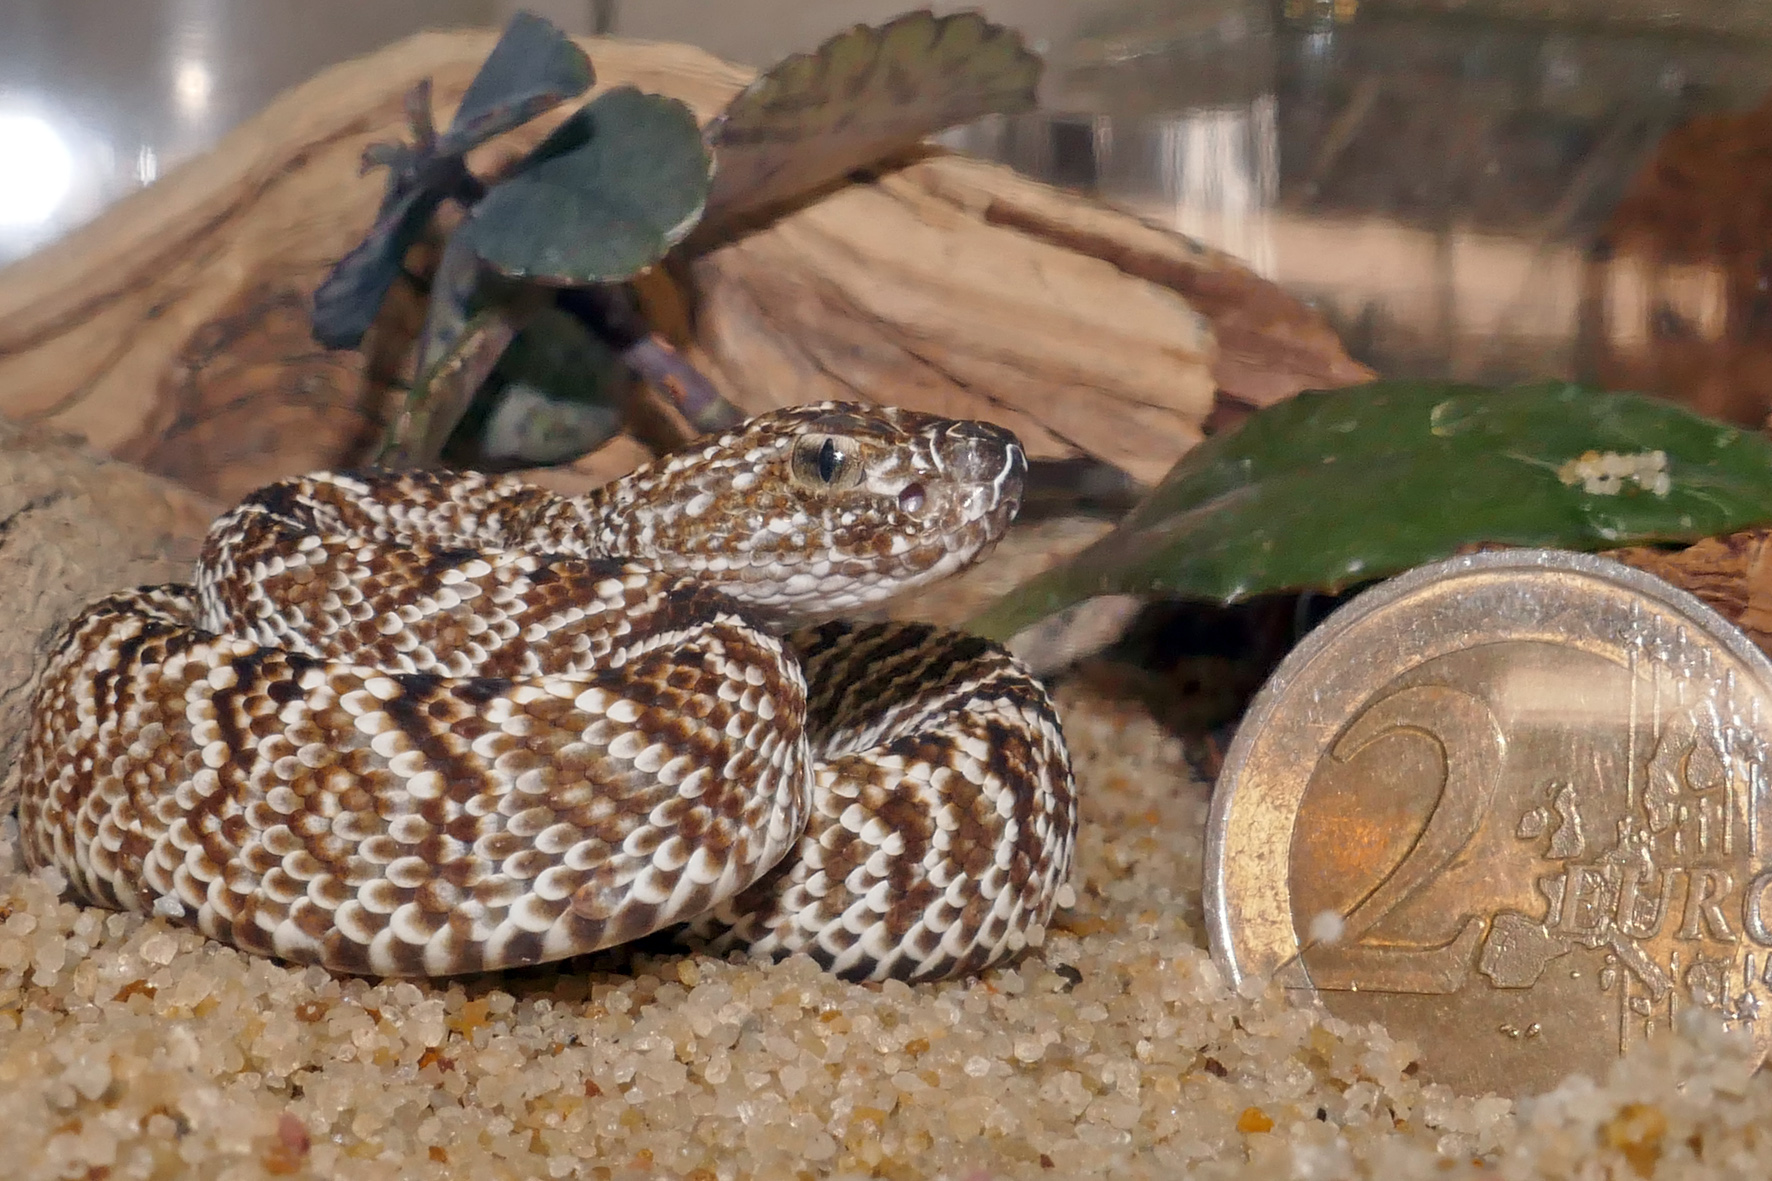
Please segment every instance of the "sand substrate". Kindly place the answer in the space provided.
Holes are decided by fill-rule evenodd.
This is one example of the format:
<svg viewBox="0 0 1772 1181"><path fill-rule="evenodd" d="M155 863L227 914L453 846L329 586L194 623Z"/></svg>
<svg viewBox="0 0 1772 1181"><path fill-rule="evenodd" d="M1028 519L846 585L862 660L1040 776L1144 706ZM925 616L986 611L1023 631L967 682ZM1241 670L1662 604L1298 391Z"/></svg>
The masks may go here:
<svg viewBox="0 0 1772 1181"><path fill-rule="evenodd" d="M1457 1096L1418 1077L1409 1044L1293 1006L1277 994L1228 990L1206 953L1199 892L1207 789L1188 769L1178 745L1138 709L1067 688L1060 693L1085 803L1075 901L1035 955L977 981L927 987L842 985L803 961L760 967L693 957L631 956L574 970L431 984L366 982L249 958L180 928L58 902L50 882L17 872L13 848L0 837L0 1178L432 1177L437 1178L1030 1177L1764 1177L1772 1173L1772 1084L1735 1041L1699 1023L1621 1063L1609 1080L1574 1079L1536 1101Z"/></svg>

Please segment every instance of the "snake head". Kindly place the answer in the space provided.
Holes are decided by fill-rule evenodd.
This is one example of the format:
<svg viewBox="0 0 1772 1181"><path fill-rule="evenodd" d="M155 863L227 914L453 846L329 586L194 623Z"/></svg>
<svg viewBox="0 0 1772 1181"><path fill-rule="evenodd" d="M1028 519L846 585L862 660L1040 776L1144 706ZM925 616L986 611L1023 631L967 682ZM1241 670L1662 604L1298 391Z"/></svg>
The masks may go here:
<svg viewBox="0 0 1772 1181"><path fill-rule="evenodd" d="M1004 428L894 408L823 402L764 413L719 436L700 439L585 498L584 518L602 537L596 548L719 588L762 614L792 625L878 602L954 573L985 554L1002 538L1020 505L1027 464L1019 440Z"/></svg>

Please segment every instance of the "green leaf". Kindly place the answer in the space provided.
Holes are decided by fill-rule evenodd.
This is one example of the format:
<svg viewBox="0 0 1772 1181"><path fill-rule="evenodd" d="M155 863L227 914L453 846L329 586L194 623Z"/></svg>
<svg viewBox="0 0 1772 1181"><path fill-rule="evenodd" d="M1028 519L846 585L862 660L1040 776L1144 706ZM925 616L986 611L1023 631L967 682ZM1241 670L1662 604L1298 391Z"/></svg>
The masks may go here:
<svg viewBox="0 0 1772 1181"><path fill-rule="evenodd" d="M514 177L490 190L462 230L481 259L508 276L556 285L622 281L657 261L697 223L706 200L712 164L691 110L679 101L622 87L603 94L577 111L531 154Z"/></svg>
<svg viewBox="0 0 1772 1181"><path fill-rule="evenodd" d="M404 256L443 201L452 197L468 206L479 200L485 189L468 171L463 156L474 147L525 122L590 87L595 74L585 53L548 20L526 12L517 12L469 86L446 132L439 138L433 126L430 78L421 79L405 96L412 143L373 143L364 150L364 166L388 168L388 187L375 223L363 241L343 257L315 292L312 322L315 339L328 348L356 348L369 328L399 272Z"/></svg>
<svg viewBox="0 0 1772 1181"><path fill-rule="evenodd" d="M940 18L919 10L877 27L859 25L830 39L812 53L790 56L775 65L732 101L706 132L719 164L708 206L710 221L774 205L810 193L852 171L904 151L937 132L991 113L1013 113L1033 108L1043 62L1025 47L1020 35L968 11Z"/></svg>
<svg viewBox="0 0 1772 1181"><path fill-rule="evenodd" d="M1416 382L1383 382L1342 390L1306 393L1252 416L1239 430L1207 440L1188 454L1118 528L1072 559L1011 592L968 625L984 635L1003 638L1061 608L1102 593L1148 594L1232 602L1262 593L1309 588L1337 589L1447 556L1463 545L1484 542L1586 549L1703 538L1772 520L1772 441L1646 396L1597 392L1558 382L1499 390ZM1642 478L1597 476L1585 481L1577 469L1590 451L1597 470L1612 462L1636 463ZM1664 456L1666 481L1654 479L1656 452Z"/></svg>

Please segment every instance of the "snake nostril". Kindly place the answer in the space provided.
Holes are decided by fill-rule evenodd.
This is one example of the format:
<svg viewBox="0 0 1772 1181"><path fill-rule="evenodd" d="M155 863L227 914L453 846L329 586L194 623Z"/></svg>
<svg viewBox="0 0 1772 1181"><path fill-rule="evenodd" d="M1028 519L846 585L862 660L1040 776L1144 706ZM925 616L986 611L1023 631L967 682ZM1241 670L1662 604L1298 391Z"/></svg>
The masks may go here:
<svg viewBox="0 0 1772 1181"><path fill-rule="evenodd" d="M923 507L926 501L926 490L922 484L913 482L900 491L898 501L901 510L907 513L915 513Z"/></svg>
<svg viewBox="0 0 1772 1181"><path fill-rule="evenodd" d="M1015 470L1021 450L1017 439L1012 433L989 424L974 422L961 422L953 425L945 432L938 450L941 467L956 478L969 482L994 482L1010 471Z"/></svg>

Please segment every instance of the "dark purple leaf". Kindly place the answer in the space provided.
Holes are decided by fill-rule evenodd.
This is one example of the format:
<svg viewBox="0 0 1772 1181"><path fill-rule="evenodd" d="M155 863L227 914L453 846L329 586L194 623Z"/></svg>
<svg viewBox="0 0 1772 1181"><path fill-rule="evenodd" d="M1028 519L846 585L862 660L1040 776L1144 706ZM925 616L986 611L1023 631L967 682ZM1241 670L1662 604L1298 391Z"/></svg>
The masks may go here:
<svg viewBox="0 0 1772 1181"><path fill-rule="evenodd" d="M326 348L356 348L376 317L389 289L400 273L406 251L417 238L444 196L424 189L413 189L395 199L381 214L365 240L345 255L314 292L312 324L314 338Z"/></svg>
<svg viewBox="0 0 1772 1181"><path fill-rule="evenodd" d="M669 398L691 425L701 434L733 428L744 419L745 413L723 398L708 379L657 333L640 338L622 351L621 359L654 389Z"/></svg>
<svg viewBox="0 0 1772 1181"><path fill-rule="evenodd" d="M810 54L793 55L776 64L737 97L706 129L706 140L716 153L717 172L705 215L708 225L806 195L855 170L902 152L941 130L990 114L1020 112L1033 106L1043 64L1016 33L968 11L940 18L920 10L877 27L857 26L836 36Z"/></svg>
<svg viewBox="0 0 1772 1181"><path fill-rule="evenodd" d="M463 157L468 150L585 90L594 80L590 62L574 43L548 21L522 11L513 18L468 89L447 132L439 138L433 126L430 78L419 81L405 99L411 143L374 143L364 150L364 168L387 167L388 185L375 223L363 242L343 257L314 294L313 332L316 340L330 348L356 347L368 329L399 272L406 253L443 200L452 198L470 205L485 195L485 186L468 172Z"/></svg>
<svg viewBox="0 0 1772 1181"><path fill-rule="evenodd" d="M585 329L613 347L626 368L671 402L700 434L728 428L743 420L745 413L723 398L710 381L649 325L632 286L625 283L562 288L555 297L560 310L576 319Z"/></svg>

